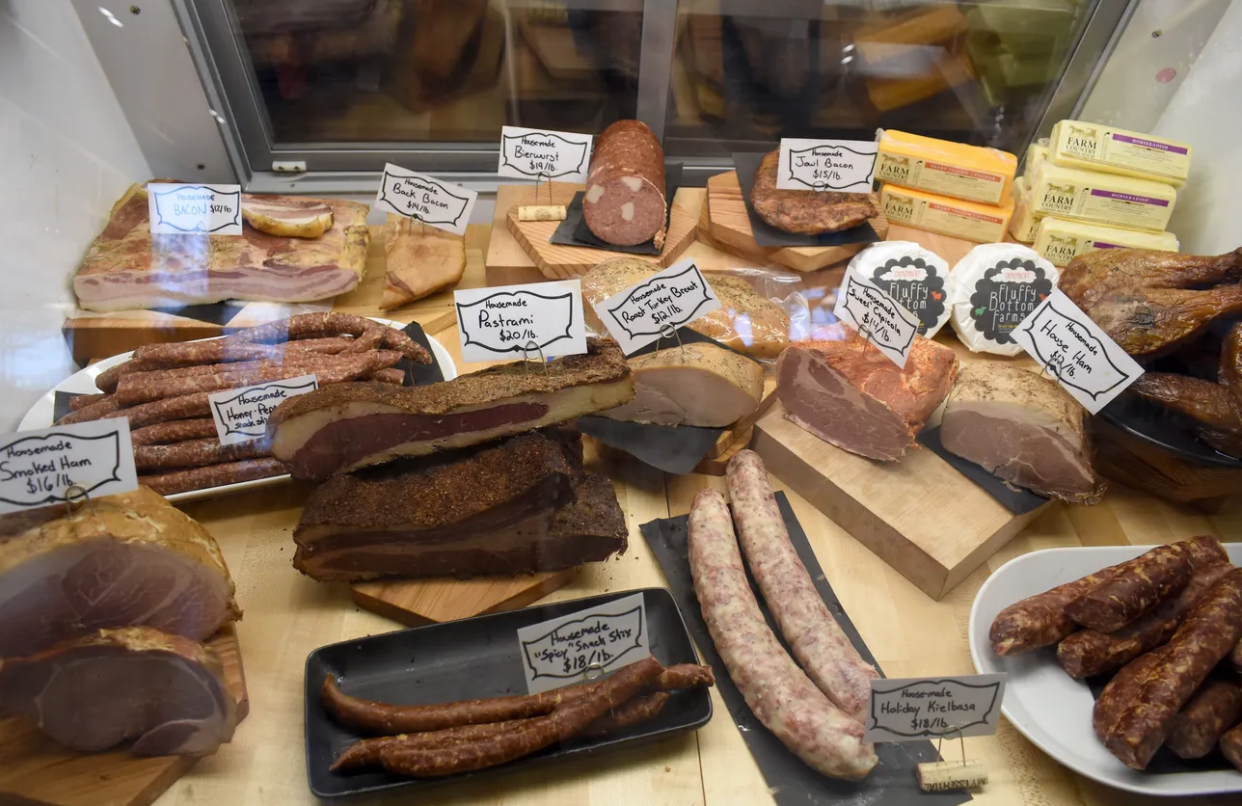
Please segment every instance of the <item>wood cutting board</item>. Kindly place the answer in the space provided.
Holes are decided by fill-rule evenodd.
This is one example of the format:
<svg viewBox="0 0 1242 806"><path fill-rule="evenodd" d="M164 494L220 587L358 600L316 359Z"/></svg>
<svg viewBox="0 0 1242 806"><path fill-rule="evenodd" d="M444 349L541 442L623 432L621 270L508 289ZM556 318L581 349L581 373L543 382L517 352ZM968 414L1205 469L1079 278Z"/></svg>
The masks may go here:
<svg viewBox="0 0 1242 806"><path fill-rule="evenodd" d="M468 579L438 578L423 580L384 580L353 583L350 588L353 601L360 607L408 626L418 626L522 608L567 585L574 579L577 567L559 571L516 576L499 576Z"/></svg>
<svg viewBox="0 0 1242 806"><path fill-rule="evenodd" d="M139 758L122 751L93 754L83 754L68 750L43 734L32 724L22 719L10 718L0 722L0 803L13 803L25 806L147 806L161 796L175 781L192 768L199 759L186 756ZM249 702L235 626L229 625L206 643L221 653L227 685L237 701L237 719L240 724L249 713Z"/></svg>

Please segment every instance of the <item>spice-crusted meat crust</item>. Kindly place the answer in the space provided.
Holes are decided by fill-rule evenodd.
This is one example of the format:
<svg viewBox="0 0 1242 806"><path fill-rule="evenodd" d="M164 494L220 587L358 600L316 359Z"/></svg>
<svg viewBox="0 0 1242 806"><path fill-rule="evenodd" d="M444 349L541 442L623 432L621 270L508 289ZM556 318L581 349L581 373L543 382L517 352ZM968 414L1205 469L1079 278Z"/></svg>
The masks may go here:
<svg viewBox="0 0 1242 806"><path fill-rule="evenodd" d="M772 151L763 158L757 171L751 195L751 202L757 214L768 224L782 231L797 234L819 234L839 231L858 226L879 214L873 194L858 193L822 192L810 190L777 190L778 151Z"/></svg>

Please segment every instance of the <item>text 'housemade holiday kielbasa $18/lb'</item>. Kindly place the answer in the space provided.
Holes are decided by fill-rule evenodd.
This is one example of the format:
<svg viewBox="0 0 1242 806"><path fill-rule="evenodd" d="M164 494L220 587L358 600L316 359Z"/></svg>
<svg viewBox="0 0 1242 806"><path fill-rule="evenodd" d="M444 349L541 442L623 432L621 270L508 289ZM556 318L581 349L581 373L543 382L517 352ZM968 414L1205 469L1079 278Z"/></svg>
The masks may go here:
<svg viewBox="0 0 1242 806"><path fill-rule="evenodd" d="M766 623L748 583L727 506L720 492L705 489L696 496L689 516L688 551L694 586L710 636L732 679L757 718L801 760L824 775L856 781L866 777L878 761L872 745L863 741L864 725L844 714L819 690L782 647Z"/></svg>

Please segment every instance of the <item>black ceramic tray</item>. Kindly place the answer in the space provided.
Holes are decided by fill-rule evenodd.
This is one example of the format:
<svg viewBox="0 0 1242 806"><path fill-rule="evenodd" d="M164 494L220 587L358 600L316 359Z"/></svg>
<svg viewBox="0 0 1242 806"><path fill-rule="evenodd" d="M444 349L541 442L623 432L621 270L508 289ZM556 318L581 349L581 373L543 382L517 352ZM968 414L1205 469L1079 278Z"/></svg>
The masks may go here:
<svg viewBox="0 0 1242 806"><path fill-rule="evenodd" d="M1194 421L1188 417L1148 402L1131 393L1123 393L1101 409L1097 416L1111 425L1148 443L1156 446L1192 464L1204 464L1237 469L1242 467L1242 460L1217 451L1197 437Z"/></svg>
<svg viewBox="0 0 1242 806"><path fill-rule="evenodd" d="M373 700L407 704L434 703L526 693L516 632L520 628L637 593L643 594L652 655L666 665L699 662L685 624L671 592L661 587L615 593L404 630L321 647L308 655L305 673L305 734L308 783L316 798L335 799L401 788L416 790L498 771L522 768L560 758L581 755L702 727L712 716L710 694L705 688L676 692L658 718L616 734L565 743L495 768L430 780L400 778L378 770L334 773L328 769L337 756L361 736L333 722L320 705L320 689L327 674L336 675L344 692Z"/></svg>

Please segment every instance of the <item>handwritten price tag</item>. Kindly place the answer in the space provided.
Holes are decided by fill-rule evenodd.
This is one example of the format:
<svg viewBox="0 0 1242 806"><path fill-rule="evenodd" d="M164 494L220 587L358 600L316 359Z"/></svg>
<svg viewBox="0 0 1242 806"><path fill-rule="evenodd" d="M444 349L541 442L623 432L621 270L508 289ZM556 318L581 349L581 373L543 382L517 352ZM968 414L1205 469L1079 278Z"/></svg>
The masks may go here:
<svg viewBox="0 0 1242 806"><path fill-rule="evenodd" d="M198 234L241 235L243 231L241 205L241 185L199 185L168 183L148 183L147 188L151 234Z"/></svg>
<svg viewBox="0 0 1242 806"><path fill-rule="evenodd" d="M532 695L606 674L648 657L650 653L643 595L639 593L588 609L519 629L518 634L528 692Z"/></svg>
<svg viewBox="0 0 1242 806"><path fill-rule="evenodd" d="M392 164L386 164L375 204L376 208L401 215L458 235L464 235L478 194L458 185L444 182L428 175L412 172Z"/></svg>
<svg viewBox="0 0 1242 806"><path fill-rule="evenodd" d="M785 190L807 190L861 193L871 193L879 144L872 141L803 139L785 138L781 140L778 167L777 188Z"/></svg>
<svg viewBox="0 0 1242 806"><path fill-rule="evenodd" d="M943 736L947 737L991 735L997 730L1007 675L1002 673L943 678L879 679L872 681L871 709L865 725L865 742L881 741L902 742Z"/></svg>
<svg viewBox="0 0 1242 806"><path fill-rule="evenodd" d="M1060 290L1055 290L1028 315L1009 336L1060 383L1062 387L1092 413L1096 413L1143 374L1143 368L1123 350L1093 321Z"/></svg>
<svg viewBox="0 0 1242 806"><path fill-rule="evenodd" d="M839 319L853 326L869 342L875 345L888 358L903 369L920 325L919 318L899 304L886 292L854 271L847 271L833 313Z"/></svg>
<svg viewBox="0 0 1242 806"><path fill-rule="evenodd" d="M580 280L462 290L454 292L462 356L465 361L492 361L500 359L537 359L540 352L546 357L582 354L587 351L583 315Z"/></svg>
<svg viewBox="0 0 1242 806"><path fill-rule="evenodd" d="M278 405L286 399L313 391L318 388L316 375L311 374L288 379L259 384L239 389L231 389L210 394L208 398L219 439L221 444L234 444L265 437L268 418Z"/></svg>
<svg viewBox="0 0 1242 806"><path fill-rule="evenodd" d="M670 329L675 330L723 306L692 259L686 259L642 282L592 306L612 337L616 339L627 355L656 340Z"/></svg>
<svg viewBox="0 0 1242 806"><path fill-rule="evenodd" d="M498 173L503 176L528 179L535 178L573 182L586 182L592 139L592 135L557 131L504 126L502 132Z"/></svg>
<svg viewBox="0 0 1242 806"><path fill-rule="evenodd" d="M131 491L138 487L128 420L120 418L86 422L12 434L0 438L0 514L64 503L68 489L79 486L92 498Z"/></svg>

